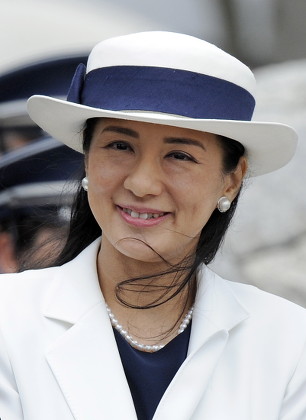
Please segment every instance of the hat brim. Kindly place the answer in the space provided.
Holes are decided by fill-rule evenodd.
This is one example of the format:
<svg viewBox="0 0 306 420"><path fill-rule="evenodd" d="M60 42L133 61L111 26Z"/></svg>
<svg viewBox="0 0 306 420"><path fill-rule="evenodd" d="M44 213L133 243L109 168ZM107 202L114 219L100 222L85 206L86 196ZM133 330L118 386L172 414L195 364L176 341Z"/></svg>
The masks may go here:
<svg viewBox="0 0 306 420"><path fill-rule="evenodd" d="M78 152L83 153L82 146L82 130L87 119L98 117L103 118L115 118L184 128L221 135L238 141L246 148L249 166L249 176L255 176L262 175L279 169L290 161L295 152L297 144L297 134L291 127L284 124L268 122L204 119L196 119L154 112L134 111L116 111L94 108L41 95L34 95L28 101L28 112L32 120L52 136Z"/></svg>

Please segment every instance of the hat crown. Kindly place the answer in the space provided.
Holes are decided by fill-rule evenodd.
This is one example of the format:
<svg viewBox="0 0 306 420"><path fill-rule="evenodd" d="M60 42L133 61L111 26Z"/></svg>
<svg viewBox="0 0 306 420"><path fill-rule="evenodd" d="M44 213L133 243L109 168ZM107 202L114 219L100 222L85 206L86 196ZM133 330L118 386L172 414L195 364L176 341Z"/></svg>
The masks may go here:
<svg viewBox="0 0 306 420"><path fill-rule="evenodd" d="M117 66L137 66L167 68L188 71L213 77L228 81L247 90L254 97L256 84L254 76L252 72L247 66L237 59L209 42L187 35L177 33L160 31L153 31L151 32L144 32L126 35L108 39L101 42L94 47L88 59L87 68L87 74L96 69Z"/></svg>
<svg viewBox="0 0 306 420"><path fill-rule="evenodd" d="M35 96L29 99L28 110L32 119L46 131L77 151L82 151L82 132L85 122L91 118L116 118L179 127L217 134L241 142L246 149L252 175L258 175L272 171L286 164L293 156L296 146L296 133L289 127L274 123L251 122L255 103L255 78L250 69L234 57L208 42L191 36L169 32L155 31L131 34L105 40L95 46L89 57L87 68L82 64L78 68L72 81L67 100L63 101L41 96Z"/></svg>

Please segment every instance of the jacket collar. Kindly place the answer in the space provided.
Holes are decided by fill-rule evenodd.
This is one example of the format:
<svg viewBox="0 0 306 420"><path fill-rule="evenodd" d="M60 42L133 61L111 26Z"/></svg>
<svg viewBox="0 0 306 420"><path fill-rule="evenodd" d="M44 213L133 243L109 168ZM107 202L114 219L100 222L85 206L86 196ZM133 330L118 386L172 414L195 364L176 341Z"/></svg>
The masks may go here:
<svg viewBox="0 0 306 420"><path fill-rule="evenodd" d="M50 289L44 305L44 315L49 318L57 319L63 321L73 324L92 307L100 303L104 303L104 299L100 287L96 267L97 255L100 245L101 238L98 238L76 258L68 263L57 269L56 277ZM229 282L221 278L207 267L203 265L198 271L197 277L198 287L197 295L193 315L193 328L205 330L204 326L209 322L214 330L224 329L229 331L236 325L248 317L248 312L239 301L228 284Z"/></svg>
<svg viewBox="0 0 306 420"><path fill-rule="evenodd" d="M219 331L224 331L228 333L237 325L249 317L249 313L240 302L234 293L228 281L223 279L203 264L198 271L197 277L198 287L194 310L193 314L192 327L194 334L191 334L189 349L189 354L194 351L212 335Z"/></svg>
<svg viewBox="0 0 306 420"><path fill-rule="evenodd" d="M66 322L74 325L88 310L97 304L105 302L99 284L96 267L97 261L97 255L100 245L100 237L86 248L73 260L56 269L54 278L45 302L43 309L43 313L46 317Z"/></svg>
<svg viewBox="0 0 306 420"><path fill-rule="evenodd" d="M96 260L100 242L99 238L87 248L74 260L55 270L55 278L44 305L44 315L51 321L55 320L65 326L65 332L51 345L46 354L48 362L55 376L76 420L96 420L106 418L136 420L135 410L103 299L97 275ZM164 395L155 413L154 420L160 420L173 417L173 407L176 407L175 419L182 420L192 417L193 412L204 392L224 350L231 330L249 316L246 309L241 305L228 283L204 266L198 272L198 289L193 317L188 356ZM189 389L192 380L192 392L186 393L186 385Z"/></svg>

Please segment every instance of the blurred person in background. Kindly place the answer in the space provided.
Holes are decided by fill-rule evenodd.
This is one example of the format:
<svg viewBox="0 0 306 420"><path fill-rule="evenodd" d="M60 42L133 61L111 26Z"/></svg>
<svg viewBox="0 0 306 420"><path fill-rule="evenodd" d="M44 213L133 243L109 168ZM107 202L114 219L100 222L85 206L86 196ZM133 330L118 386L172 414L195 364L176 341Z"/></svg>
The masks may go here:
<svg viewBox="0 0 306 420"><path fill-rule="evenodd" d="M21 149L7 153L0 161L0 272L15 272L28 265L38 264L44 266L47 262L49 254L53 255L56 250L60 251L62 246L65 242L69 221L72 196L74 190L73 181L76 177L81 163L81 154L75 152L53 139L47 138L26 146Z"/></svg>
<svg viewBox="0 0 306 420"><path fill-rule="evenodd" d="M27 64L0 75L0 157L0 223L0 272L12 272L17 271L35 258L41 255L41 264L45 263L46 255L42 256L42 248L38 246L42 240L66 231L68 221L67 216L63 217L59 197L66 195L59 189L67 178L75 176L76 165L72 160L78 160L76 156L64 148L57 142L51 139L44 140L45 135L42 129L31 120L26 110L26 102L29 96L38 92L42 94L53 95L59 98L65 97L76 65L80 62L85 62L86 58L80 55L68 57L55 57ZM56 179L58 183L57 188L51 189L49 182ZM48 248L46 242L43 249L46 253ZM39 144L30 146L33 142L39 142ZM67 161L62 160L66 154ZM66 205L70 202L67 196ZM24 151L17 150L24 147Z"/></svg>
<svg viewBox="0 0 306 420"><path fill-rule="evenodd" d="M252 72L241 62L208 42L187 35L165 32L145 32L104 40L91 51L86 68L82 63L77 69L66 101L39 95L30 98L28 107L31 118L48 133L76 151L84 153L83 173L75 196L67 242L57 258L45 268L0 276L0 411L3 418L18 420L73 420L127 419L132 420L200 420L204 419L223 420L306 420L306 310L294 304L245 284L230 282L218 276L208 268L218 250L234 214L245 177L263 175L283 167L294 156L297 140L295 131L287 125L251 121L255 104L255 81Z"/></svg>
<svg viewBox="0 0 306 420"><path fill-rule="evenodd" d="M34 126L10 126L6 127L1 127L0 131L0 135L1 155L11 151L15 150L28 144L38 139L42 136L42 132L38 127Z"/></svg>

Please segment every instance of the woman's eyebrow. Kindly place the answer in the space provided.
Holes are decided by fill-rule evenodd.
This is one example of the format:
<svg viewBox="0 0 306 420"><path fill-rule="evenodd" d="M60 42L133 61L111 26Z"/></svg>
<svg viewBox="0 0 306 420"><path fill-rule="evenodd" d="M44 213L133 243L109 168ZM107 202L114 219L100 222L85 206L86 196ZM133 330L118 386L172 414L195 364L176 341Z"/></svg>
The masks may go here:
<svg viewBox="0 0 306 420"><path fill-rule="evenodd" d="M164 142L167 144L181 144L198 146L199 147L206 151L206 149L202 142L200 142L200 141L188 138L174 137L167 137L169 138L165 138Z"/></svg>
<svg viewBox="0 0 306 420"><path fill-rule="evenodd" d="M125 127L117 126L107 126L100 132L102 133L112 131L110 132L115 132L121 134L127 135L135 138L139 138L139 134L135 131L131 129Z"/></svg>

